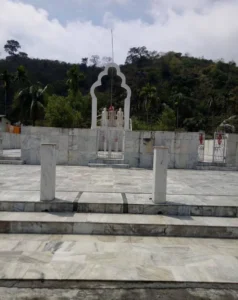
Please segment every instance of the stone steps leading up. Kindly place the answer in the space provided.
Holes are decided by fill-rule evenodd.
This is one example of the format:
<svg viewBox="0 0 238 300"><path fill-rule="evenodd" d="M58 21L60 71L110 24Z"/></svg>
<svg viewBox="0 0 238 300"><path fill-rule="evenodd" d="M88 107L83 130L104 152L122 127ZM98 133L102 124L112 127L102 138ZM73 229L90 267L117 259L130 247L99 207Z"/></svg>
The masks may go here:
<svg viewBox="0 0 238 300"><path fill-rule="evenodd" d="M200 166L216 166L220 167L231 166L224 162L208 162L204 161L206 162L198 162L197 165Z"/></svg>
<svg viewBox="0 0 238 300"><path fill-rule="evenodd" d="M52 213L0 212L0 233L8 233L55 234L81 234L104 235L148 236L184 237L226 238L238 238L238 218L220 218L198 217L163 216L112 214L97 214L75 213Z"/></svg>
<svg viewBox="0 0 238 300"><path fill-rule="evenodd" d="M196 166L196 170L204 170L221 171L238 171L238 166L234 166L226 163L220 162L198 162Z"/></svg>
<svg viewBox="0 0 238 300"><path fill-rule="evenodd" d="M89 167L98 168L120 168L124 169L129 168L129 164L114 164L98 163L89 163L88 165Z"/></svg>
<svg viewBox="0 0 238 300"><path fill-rule="evenodd" d="M238 171L238 167L234 167L222 166L218 167L220 166L196 166L196 170L203 170L218 171Z"/></svg>
<svg viewBox="0 0 238 300"><path fill-rule="evenodd" d="M124 169L129 168L129 164L123 159L119 158L98 158L94 160L89 162L88 166L90 167L101 168L122 168Z"/></svg>
<svg viewBox="0 0 238 300"><path fill-rule="evenodd" d="M0 156L0 160L15 160L20 161L21 159L21 157L17 156Z"/></svg>
<svg viewBox="0 0 238 300"><path fill-rule="evenodd" d="M8 158L3 158L5 159L1 158L0 160L0 164L17 165L23 165L24 163L24 161L17 159L13 159L10 157Z"/></svg>

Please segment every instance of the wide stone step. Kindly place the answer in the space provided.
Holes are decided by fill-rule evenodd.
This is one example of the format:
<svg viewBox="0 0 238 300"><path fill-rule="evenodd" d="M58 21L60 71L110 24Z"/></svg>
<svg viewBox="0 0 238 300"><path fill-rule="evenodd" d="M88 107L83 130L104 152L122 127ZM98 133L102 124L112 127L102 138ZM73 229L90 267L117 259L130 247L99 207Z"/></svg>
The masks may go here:
<svg viewBox="0 0 238 300"><path fill-rule="evenodd" d="M89 167L98 168L120 168L124 169L129 168L129 164L114 164L98 163L89 163L88 165Z"/></svg>
<svg viewBox="0 0 238 300"><path fill-rule="evenodd" d="M189 195L167 195L167 202L163 204L155 204L151 198L151 194L127 193L104 193L82 192L56 192L56 199L52 201L40 201L40 191L24 191L6 190L2 189L0 192L0 211L18 212L68 212L91 213L135 214L150 215L200 216L219 217L238 217L238 200L237 196L225 196Z"/></svg>
<svg viewBox="0 0 238 300"><path fill-rule="evenodd" d="M218 171L238 171L238 167L221 166L220 166L196 166L196 170L203 170Z"/></svg>
<svg viewBox="0 0 238 300"><path fill-rule="evenodd" d="M5 159L1 158L0 160L0 164L17 165L23 165L24 163L24 161L17 159L13 159L9 157L10 158L3 158Z"/></svg>
<svg viewBox="0 0 238 300"><path fill-rule="evenodd" d="M201 217L157 216L143 215L107 214L65 213L34 213L0 212L0 233L27 233L50 234L82 234L105 235L151 236L184 237L230 238L238 238L238 218L217 218Z"/></svg>
<svg viewBox="0 0 238 300"><path fill-rule="evenodd" d="M0 160L21 160L21 157L19 156L0 156Z"/></svg>

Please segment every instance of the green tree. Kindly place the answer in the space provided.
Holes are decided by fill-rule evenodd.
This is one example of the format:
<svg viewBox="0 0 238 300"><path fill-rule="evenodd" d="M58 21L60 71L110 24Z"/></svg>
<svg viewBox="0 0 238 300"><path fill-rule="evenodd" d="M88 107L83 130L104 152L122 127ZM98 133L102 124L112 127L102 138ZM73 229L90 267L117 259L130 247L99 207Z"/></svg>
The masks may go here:
<svg viewBox="0 0 238 300"><path fill-rule="evenodd" d="M24 52L20 52L18 53L19 57L24 58L28 58L28 54Z"/></svg>
<svg viewBox="0 0 238 300"><path fill-rule="evenodd" d="M76 127L80 127L82 120L80 112L75 111L70 104L69 100L67 98L58 96L56 95L51 95L48 100L48 104L46 108L46 113L45 115L46 121L49 126L56 127L69 128Z"/></svg>
<svg viewBox="0 0 238 300"><path fill-rule="evenodd" d="M165 131L174 131L176 127L176 118L175 113L171 108L166 105L160 117L159 124L159 126L160 130Z"/></svg>
<svg viewBox="0 0 238 300"><path fill-rule="evenodd" d="M149 117L149 113L151 106L153 100L157 99L157 92L156 87L152 86L149 83L141 89L140 96L143 100L144 106L144 108L146 112L146 118L148 124Z"/></svg>
<svg viewBox="0 0 238 300"><path fill-rule="evenodd" d="M4 92L4 114L7 115L8 113L8 106L10 102L10 89L14 78L13 74L12 74L5 70L6 71L2 71L4 72L0 74L0 82L4 83L3 84Z"/></svg>
<svg viewBox="0 0 238 300"><path fill-rule="evenodd" d="M30 118L32 122L32 125L35 126L36 119L37 120L43 118L44 112L44 94L47 90L47 86L46 85L43 89L39 83L37 85L33 85L29 86L28 87L21 90L17 95L15 101L15 106L14 104L15 109L19 109L20 113L20 121L24 122L25 121Z"/></svg>
<svg viewBox="0 0 238 300"><path fill-rule="evenodd" d="M29 80L25 67L22 65L20 65L17 69L17 70L15 74L15 79L14 77L15 81L17 81L21 83L19 84L25 85L27 84L28 85L30 84Z"/></svg>
<svg viewBox="0 0 238 300"><path fill-rule="evenodd" d="M141 61L141 60L145 60L149 58L149 52L145 46L141 47L134 47L130 48L130 49L127 56L126 61L125 63L128 64L137 63Z"/></svg>
<svg viewBox="0 0 238 300"><path fill-rule="evenodd" d="M79 86L80 84L84 79L84 75L82 73L81 74L77 65L73 65L73 66L67 73L68 78L67 83L71 92L72 92L74 96L76 95L79 90Z"/></svg>
<svg viewBox="0 0 238 300"><path fill-rule="evenodd" d="M4 49L10 56L14 56L16 55L18 51L21 47L18 41L14 40L8 40L4 47Z"/></svg>

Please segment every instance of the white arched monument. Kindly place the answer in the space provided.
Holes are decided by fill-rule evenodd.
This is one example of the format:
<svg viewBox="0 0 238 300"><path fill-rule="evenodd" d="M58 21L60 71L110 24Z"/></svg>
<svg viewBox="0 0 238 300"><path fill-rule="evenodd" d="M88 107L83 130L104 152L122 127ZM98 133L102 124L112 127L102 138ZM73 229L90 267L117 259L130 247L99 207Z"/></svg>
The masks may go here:
<svg viewBox="0 0 238 300"><path fill-rule="evenodd" d="M130 87L126 84L126 80L125 76L121 71L119 66L115 63L110 63L105 66L104 72L103 70L100 74L99 73L98 79L92 86L90 90L90 92L92 99L92 113L91 128L93 129L97 128L97 98L95 94L95 89L100 86L102 85L102 78L107 75L110 68L115 68L117 72L117 76L119 76L122 80L122 82L121 87L125 89L127 91L127 95L125 100L124 103L124 128L125 130L129 130L130 108L131 95L131 91Z"/></svg>

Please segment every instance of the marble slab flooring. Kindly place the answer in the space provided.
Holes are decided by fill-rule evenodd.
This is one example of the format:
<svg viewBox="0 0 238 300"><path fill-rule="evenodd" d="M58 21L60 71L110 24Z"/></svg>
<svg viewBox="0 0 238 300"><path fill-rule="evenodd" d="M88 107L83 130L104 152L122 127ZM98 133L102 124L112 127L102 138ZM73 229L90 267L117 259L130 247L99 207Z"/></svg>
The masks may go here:
<svg viewBox="0 0 238 300"><path fill-rule="evenodd" d="M0 285L3 280L87 280L139 281L174 282L230 283L238 284L238 260L237 256L238 244L237 240L183 238L153 237L103 236L51 235L8 235L0 234Z"/></svg>

